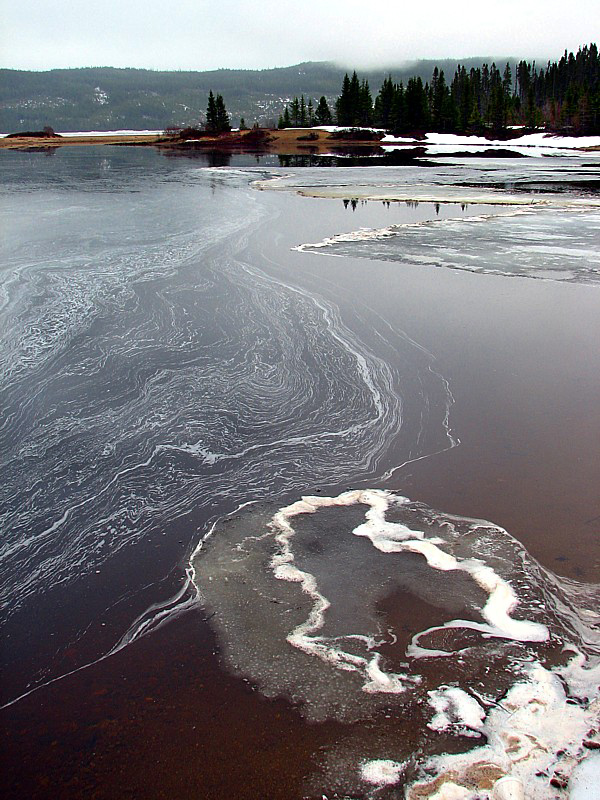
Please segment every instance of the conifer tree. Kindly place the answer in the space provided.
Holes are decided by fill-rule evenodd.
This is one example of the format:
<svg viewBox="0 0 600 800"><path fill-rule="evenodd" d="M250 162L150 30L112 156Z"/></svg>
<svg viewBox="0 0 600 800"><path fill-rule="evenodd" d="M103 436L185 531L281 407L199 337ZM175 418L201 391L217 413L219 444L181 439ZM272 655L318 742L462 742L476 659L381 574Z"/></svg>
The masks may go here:
<svg viewBox="0 0 600 800"><path fill-rule="evenodd" d="M212 90L210 90L209 93L207 109L206 116L206 129L212 132L216 132L217 128L217 119L216 102Z"/></svg>
<svg viewBox="0 0 600 800"><path fill-rule="evenodd" d="M430 126L430 118L428 96L428 91L423 85L422 79L419 77L409 79L406 89L405 96L405 130L427 130Z"/></svg>
<svg viewBox="0 0 600 800"><path fill-rule="evenodd" d="M395 88L390 74L383 82L375 101L374 110L374 121L377 126L388 129L390 125L392 106L394 100Z"/></svg>
<svg viewBox="0 0 600 800"><path fill-rule="evenodd" d="M317 125L332 125L332 115L327 102L325 96L321 96L315 114L315 121Z"/></svg>
<svg viewBox="0 0 600 800"><path fill-rule="evenodd" d="M341 126L352 125L352 111L351 88L350 79L347 73L346 73L343 80L341 94L336 102L336 108L337 124Z"/></svg>
<svg viewBox="0 0 600 800"><path fill-rule="evenodd" d="M431 121L432 130L442 132L446 132L455 130L456 124L456 107L449 88L446 83L444 71L438 71L437 66L433 73L430 91Z"/></svg>
<svg viewBox="0 0 600 800"><path fill-rule="evenodd" d="M222 95L217 94L215 102L216 114L216 130L219 132L231 131L230 119L225 107L224 101Z"/></svg>
<svg viewBox="0 0 600 800"><path fill-rule="evenodd" d="M218 94L214 96L212 90L210 90L208 100L206 119L206 130L215 133L225 132L231 130L230 120L226 110L222 95Z"/></svg>
<svg viewBox="0 0 600 800"><path fill-rule="evenodd" d="M407 118L405 99L405 93L402 81L399 85L395 85L391 107L389 121L388 125L390 130L395 133L405 132L407 129L406 117Z"/></svg>
<svg viewBox="0 0 600 800"><path fill-rule="evenodd" d="M306 127L307 121L307 113L305 100L304 95L301 95L300 103L299 108L299 121L300 127Z"/></svg>
<svg viewBox="0 0 600 800"><path fill-rule="evenodd" d="M300 118L300 104L298 98L295 96L290 105L290 113L292 125L294 127L298 127Z"/></svg>
<svg viewBox="0 0 600 800"><path fill-rule="evenodd" d="M366 126L372 125L373 109L373 103L368 80L363 80L360 86L357 112L355 120L355 124Z"/></svg>
<svg viewBox="0 0 600 800"><path fill-rule="evenodd" d="M356 71L354 71L350 83L350 120L348 124L353 125L359 124L359 122L361 111L361 86Z"/></svg>

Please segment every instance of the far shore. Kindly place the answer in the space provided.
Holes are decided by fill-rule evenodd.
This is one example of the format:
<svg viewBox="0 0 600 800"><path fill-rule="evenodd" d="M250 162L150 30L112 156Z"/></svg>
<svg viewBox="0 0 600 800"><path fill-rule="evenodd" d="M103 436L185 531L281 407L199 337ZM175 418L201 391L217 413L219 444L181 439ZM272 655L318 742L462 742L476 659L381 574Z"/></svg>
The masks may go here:
<svg viewBox="0 0 600 800"><path fill-rule="evenodd" d="M377 139L355 139L349 140L335 139L329 131L297 128L284 130L270 129L235 131L225 134L185 140L172 136L149 134L114 134L87 136L12 137L0 139L0 149L32 150L49 149L73 146L97 146L112 145L155 146L164 149L184 150L195 149L232 152L253 152L294 155L299 154L320 154L331 153L352 147L372 149L380 144Z"/></svg>
<svg viewBox="0 0 600 800"><path fill-rule="evenodd" d="M381 145L382 134L377 134L365 129L363 138L355 133L344 136L327 130L310 128L268 129L263 128L241 131L236 130L216 135L201 133L197 138L184 138L180 135L145 133L94 135L16 136L0 138L0 149L35 151L41 151L73 146L151 146L166 150L183 152L192 150L284 155L336 155L347 154L350 150L356 155L368 155L385 152ZM403 135L403 141L393 143L397 147L413 147L425 138L423 132ZM600 144L583 145L576 149L588 151L600 151Z"/></svg>

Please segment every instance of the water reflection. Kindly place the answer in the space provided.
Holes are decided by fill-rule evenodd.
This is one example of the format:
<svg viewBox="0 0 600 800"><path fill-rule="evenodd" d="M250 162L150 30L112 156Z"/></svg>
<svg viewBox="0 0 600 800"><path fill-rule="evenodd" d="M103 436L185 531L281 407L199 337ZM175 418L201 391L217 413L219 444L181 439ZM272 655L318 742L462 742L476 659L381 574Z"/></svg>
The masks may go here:
<svg viewBox="0 0 600 800"><path fill-rule="evenodd" d="M297 155L278 155L279 166L287 168L324 167L387 166L402 166L414 164L421 166L432 166L434 163L425 159L426 151L424 147L405 148L386 152L381 148L355 148L337 148L335 153L323 155L313 153Z"/></svg>

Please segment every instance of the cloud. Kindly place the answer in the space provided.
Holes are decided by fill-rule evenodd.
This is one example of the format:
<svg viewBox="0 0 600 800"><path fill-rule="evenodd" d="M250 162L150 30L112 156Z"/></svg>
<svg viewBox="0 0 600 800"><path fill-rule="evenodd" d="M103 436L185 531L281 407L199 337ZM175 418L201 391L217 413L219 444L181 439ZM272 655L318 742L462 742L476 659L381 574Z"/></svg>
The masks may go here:
<svg viewBox="0 0 600 800"><path fill-rule="evenodd" d="M459 0L453 3L432 1L426 4L381 0L371 6L362 0L306 0L301 4L287 0L262 0L258 3L239 0L174 0L169 5L148 0L97 0L93 5L74 0L23 0L18 4L5 1L2 57L4 67L42 69L72 66L128 66L167 69L208 69L222 67L260 68L287 65L309 60L334 60L353 67L387 65L420 58L463 58L472 55L513 55L531 58L558 58L565 48L574 49L590 40L589 20L596 18L596 0L573 0L566 15L563 1L548 0L543 4L526 0L504 0L500 3Z"/></svg>

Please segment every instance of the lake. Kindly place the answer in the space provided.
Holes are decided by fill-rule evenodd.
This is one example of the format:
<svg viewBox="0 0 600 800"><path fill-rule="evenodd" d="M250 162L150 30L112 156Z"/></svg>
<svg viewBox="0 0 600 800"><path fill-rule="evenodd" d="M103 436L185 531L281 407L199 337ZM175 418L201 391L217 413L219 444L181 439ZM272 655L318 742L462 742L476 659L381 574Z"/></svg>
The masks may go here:
<svg viewBox="0 0 600 800"><path fill-rule="evenodd" d="M505 774L529 783L536 798L557 792L587 751L598 679L600 363L600 204L596 187L600 162L594 153L513 159L448 158L405 166L301 167L269 157L169 158L147 148L91 147L44 153L2 152L4 231L0 277L2 338L2 692L7 796L16 797L364 797L426 797L451 780L475 798Z"/></svg>

